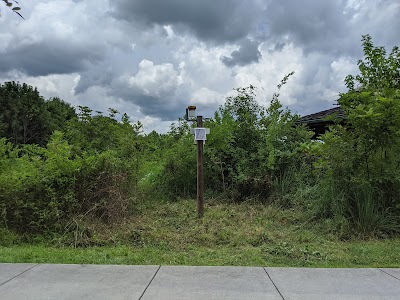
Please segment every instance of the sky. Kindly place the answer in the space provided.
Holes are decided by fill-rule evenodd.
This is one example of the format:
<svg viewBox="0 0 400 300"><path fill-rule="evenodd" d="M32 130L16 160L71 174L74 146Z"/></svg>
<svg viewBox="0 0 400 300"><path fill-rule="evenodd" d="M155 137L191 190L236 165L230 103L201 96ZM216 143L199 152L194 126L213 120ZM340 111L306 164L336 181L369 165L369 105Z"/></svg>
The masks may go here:
<svg viewBox="0 0 400 300"><path fill-rule="evenodd" d="M172 122L183 116L188 105L196 105L198 114L210 118L226 98L235 94L234 89L251 85L257 87L257 99L261 105L268 106L277 85L287 73L296 72L281 90L280 101L294 113L305 115L334 107L340 93L346 91L343 80L347 74L358 74L357 62L362 56L361 35L370 34L376 46L384 46L389 53L393 46L400 45L400 0L181 0L18 0L24 20L0 2L0 82L17 81L37 87L43 98L59 97L75 106L82 105L105 113L109 107L130 115L132 122L142 121L146 133L151 131L166 132Z"/></svg>

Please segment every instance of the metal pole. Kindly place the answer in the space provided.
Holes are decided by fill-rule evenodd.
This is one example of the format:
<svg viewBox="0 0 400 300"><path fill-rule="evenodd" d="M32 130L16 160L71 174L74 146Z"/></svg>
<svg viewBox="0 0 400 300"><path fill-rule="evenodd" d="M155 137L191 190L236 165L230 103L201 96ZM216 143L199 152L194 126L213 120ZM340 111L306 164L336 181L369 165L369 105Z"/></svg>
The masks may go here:
<svg viewBox="0 0 400 300"><path fill-rule="evenodd" d="M204 141L198 139L197 144L197 204L198 218L202 218L204 214L204 189L203 168L203 145ZM197 116L197 127L199 128L203 127L203 117L201 116Z"/></svg>

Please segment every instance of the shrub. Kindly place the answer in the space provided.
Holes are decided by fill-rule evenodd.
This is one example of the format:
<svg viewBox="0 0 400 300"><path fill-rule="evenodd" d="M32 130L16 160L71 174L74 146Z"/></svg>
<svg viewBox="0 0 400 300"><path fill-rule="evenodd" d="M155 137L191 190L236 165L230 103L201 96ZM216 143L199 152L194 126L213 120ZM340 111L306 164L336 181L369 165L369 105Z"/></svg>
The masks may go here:
<svg viewBox="0 0 400 300"><path fill-rule="evenodd" d="M2 167L0 174L0 205L2 213L2 220L5 226L22 233L63 232L67 223L73 218L79 216L94 217L111 222L117 222L127 214L132 186L128 185L129 167L114 151L104 152L98 155L73 154L72 147L63 138L63 133L56 131L52 136L47 148L29 145L13 149L10 144L3 140L0 145L1 163Z"/></svg>

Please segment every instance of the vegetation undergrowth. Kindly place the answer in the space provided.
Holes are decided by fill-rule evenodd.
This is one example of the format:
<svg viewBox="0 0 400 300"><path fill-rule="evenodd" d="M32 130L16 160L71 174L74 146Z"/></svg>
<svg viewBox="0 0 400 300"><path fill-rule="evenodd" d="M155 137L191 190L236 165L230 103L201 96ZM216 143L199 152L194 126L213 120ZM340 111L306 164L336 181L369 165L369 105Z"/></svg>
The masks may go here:
<svg viewBox="0 0 400 300"><path fill-rule="evenodd" d="M173 202L155 202L143 204L137 212L122 224L108 225L90 223L83 229L86 233L81 232L72 239L60 236L44 240L39 239L34 242L24 243L21 238L8 232L1 231L0 262L7 262L121 264L203 265L277 266L300 267L400 267L398 252L400 245L400 239L339 237L330 231L329 223L316 223L307 219L301 211L270 206L259 203L231 203L224 201L211 199L207 201L204 219L196 219L196 207L195 200L180 200Z"/></svg>

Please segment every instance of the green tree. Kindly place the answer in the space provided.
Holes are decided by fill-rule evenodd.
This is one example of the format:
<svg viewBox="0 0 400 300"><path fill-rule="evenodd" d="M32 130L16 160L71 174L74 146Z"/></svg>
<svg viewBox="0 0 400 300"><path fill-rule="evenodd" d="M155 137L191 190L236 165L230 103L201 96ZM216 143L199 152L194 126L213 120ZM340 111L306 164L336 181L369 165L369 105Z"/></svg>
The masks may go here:
<svg viewBox="0 0 400 300"><path fill-rule="evenodd" d="M29 144L37 144L42 146L46 145L53 131L58 130L65 130L67 122L77 117L75 110L71 105L58 98L52 98L47 101L40 95L37 89L24 83L22 84L14 82L6 82L0 86L0 104L2 108L0 112L0 137L8 138L14 145Z"/></svg>
<svg viewBox="0 0 400 300"><path fill-rule="evenodd" d="M85 151L91 153L99 153L108 150L114 150L119 151L122 156L130 157L135 151L140 149L142 126L140 122L132 125L129 121L129 116L125 114L122 117L120 122L115 119L117 112L119 111L109 108L109 116L103 116L99 111L97 115L92 115L93 111L89 107L83 106L78 106L78 118L72 118L68 123L66 127L66 136L69 141L75 148L78 153Z"/></svg>
<svg viewBox="0 0 400 300"><path fill-rule="evenodd" d="M360 73L356 76L350 75L346 77L345 82L349 92L340 95L339 103L347 115L348 127L337 126L322 138L325 143L322 147L322 157L318 165L326 170L325 176L326 182L330 183L339 196L336 200L331 202L331 206L337 204L335 211L357 225L360 230L371 232L375 230L387 230L400 229L400 220L389 217L395 215L400 216L400 155L400 53L398 47L394 47L391 53L387 56L384 47L375 47L370 36L365 34L362 38L364 54L364 59L358 61Z"/></svg>
<svg viewBox="0 0 400 300"><path fill-rule="evenodd" d="M36 144L43 145L46 143L51 131L49 127L50 115L45 106L45 101L40 95L36 88L28 85L14 82L7 82L4 84L0 85L0 105L2 109L0 113L0 119L2 123L1 137L9 138L14 145L21 144Z"/></svg>
<svg viewBox="0 0 400 300"><path fill-rule="evenodd" d="M364 35L362 39L364 54L364 60L358 60L360 74L356 76L348 75L345 80L349 91L340 97L339 103L345 111L352 129L346 132L354 142L354 152L357 158L355 165L366 179L375 185L379 182L391 185L395 182L400 183L399 170L396 166L400 163L398 152L400 148L400 52L398 47L394 47L391 53L387 57L385 48L374 46L370 35Z"/></svg>
<svg viewBox="0 0 400 300"><path fill-rule="evenodd" d="M68 122L72 120L78 118L74 107L70 104L57 97L54 97L45 102L45 107L50 115L49 128L52 133L54 130L65 131Z"/></svg>

